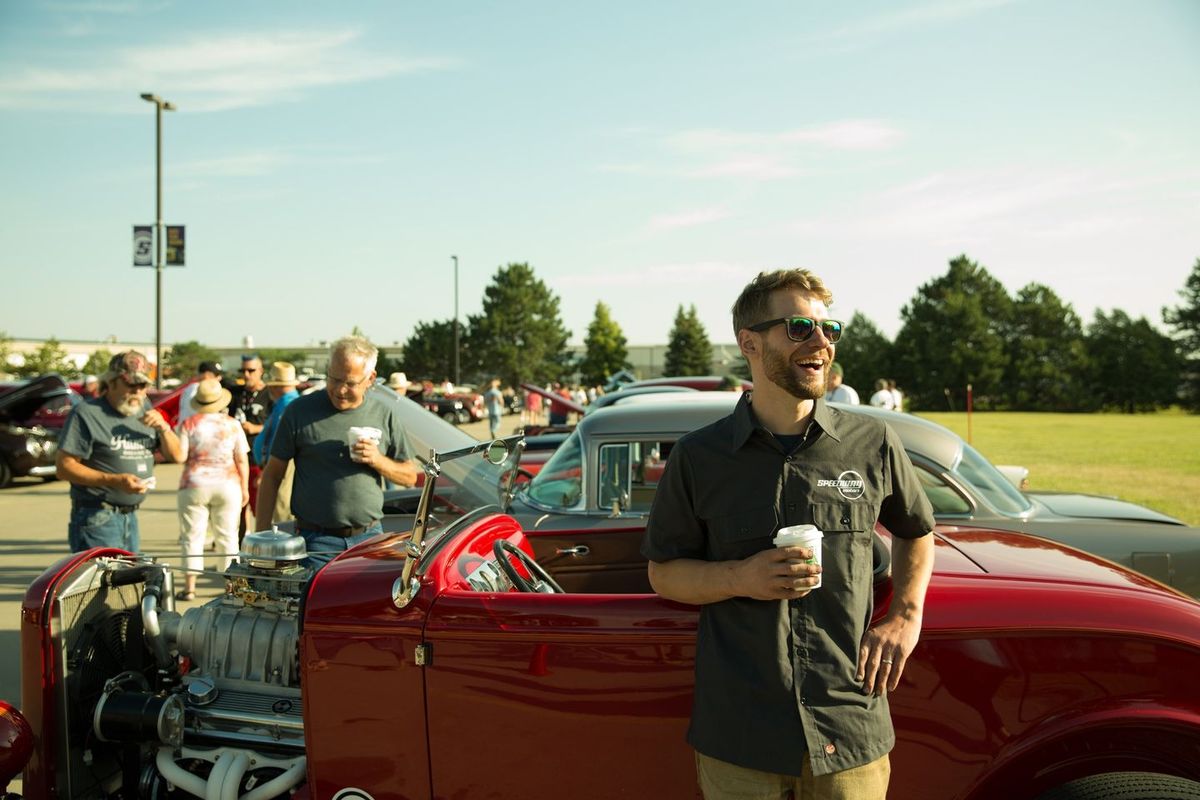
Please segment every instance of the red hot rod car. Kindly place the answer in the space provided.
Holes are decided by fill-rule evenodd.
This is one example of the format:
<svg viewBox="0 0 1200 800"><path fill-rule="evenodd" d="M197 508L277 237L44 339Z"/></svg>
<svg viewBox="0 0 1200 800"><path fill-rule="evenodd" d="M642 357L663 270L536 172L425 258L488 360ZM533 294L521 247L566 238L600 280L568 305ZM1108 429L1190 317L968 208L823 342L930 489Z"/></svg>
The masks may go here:
<svg viewBox="0 0 1200 800"><path fill-rule="evenodd" d="M505 512L521 452L519 437L480 444L406 400L400 400L427 477L415 513L387 518L384 534L340 555L313 575L302 564L304 541L281 530L249 534L221 597L179 613L172 604L175 569L116 550L95 550L61 559L33 582L21 608L22 711L0 708L0 788L22 768L26 798L374 798L698 798L692 755L684 740L691 702L697 611L636 585L625 566L637 560L640 529L580 525L544 536ZM1112 799L1134 782L1152 785L1163 798L1197 797L1200 777L1200 604L1110 562L1025 534L939 524L921 641L890 701L896 730L891 797L930 800L979 800L1050 797L1072 785ZM882 616L890 599L887 532L878 531L875 618ZM564 593L554 571L563 548L588 548L590 575L571 574Z"/></svg>

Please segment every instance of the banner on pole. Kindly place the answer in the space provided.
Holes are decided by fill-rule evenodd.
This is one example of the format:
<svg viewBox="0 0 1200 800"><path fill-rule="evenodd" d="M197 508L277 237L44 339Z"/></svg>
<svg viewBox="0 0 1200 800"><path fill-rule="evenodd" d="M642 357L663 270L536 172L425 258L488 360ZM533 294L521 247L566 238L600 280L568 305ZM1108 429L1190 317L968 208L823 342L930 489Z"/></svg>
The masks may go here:
<svg viewBox="0 0 1200 800"><path fill-rule="evenodd" d="M133 230L133 267L153 267L153 240L152 227L148 225L134 225Z"/></svg>
<svg viewBox="0 0 1200 800"><path fill-rule="evenodd" d="M185 226L179 226L166 226L166 266L185 266Z"/></svg>

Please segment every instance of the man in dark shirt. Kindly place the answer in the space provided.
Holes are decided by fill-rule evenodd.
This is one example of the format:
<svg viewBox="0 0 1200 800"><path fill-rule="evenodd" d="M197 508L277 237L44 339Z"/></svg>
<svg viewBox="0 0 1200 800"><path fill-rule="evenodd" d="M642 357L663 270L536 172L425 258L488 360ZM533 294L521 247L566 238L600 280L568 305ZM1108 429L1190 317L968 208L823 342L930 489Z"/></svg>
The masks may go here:
<svg viewBox="0 0 1200 800"><path fill-rule="evenodd" d="M643 547L653 588L664 597L702 606L697 641L695 697L688 739L696 750L698 778L706 798L815 798L883 800L891 771L887 754L895 743L885 692L895 689L920 632L925 591L932 567L932 511L897 435L881 422L829 408L823 397L842 324L827 317L832 297L818 277L802 269L759 274L743 291L733 309L735 333L755 383L730 416L682 438L674 448L657 491ZM883 621L867 630L873 603L872 544L877 519L892 533L894 597ZM809 563L810 548L772 546L772 538L780 527L810 523L823 530L823 565Z"/></svg>
<svg viewBox="0 0 1200 800"><path fill-rule="evenodd" d="M296 530L306 541L308 565L321 566L335 555L381 532L383 497L381 477L405 487L415 485L417 470L408 453L405 433L399 417L399 404L372 391L376 376L377 349L362 337L352 336L336 341L331 350L325 391L302 396L289 405L280 420L263 473L256 510L258 530L270 529L278 490L289 462L295 463L291 510L296 518Z"/></svg>
<svg viewBox="0 0 1200 800"><path fill-rule="evenodd" d="M264 379L264 368L261 358L256 354L242 355L240 373L243 383L233 391L233 402L230 409L232 416L241 423L249 445L253 450L256 437L260 434L273 406L272 398ZM258 486L262 468L251 459L249 467L249 503L239 519L239 543L246 532L247 516L253 518L255 512Z"/></svg>
<svg viewBox="0 0 1200 800"><path fill-rule="evenodd" d="M140 541L136 510L153 484L154 450L161 450L168 461L183 461L181 443L160 412L147 408L148 362L140 352L128 351L114 355L100 382L101 394L76 406L66 421L60 438L57 465L57 477L70 482L71 513L67 536L72 553L99 546L118 547L134 552L139 551Z"/></svg>

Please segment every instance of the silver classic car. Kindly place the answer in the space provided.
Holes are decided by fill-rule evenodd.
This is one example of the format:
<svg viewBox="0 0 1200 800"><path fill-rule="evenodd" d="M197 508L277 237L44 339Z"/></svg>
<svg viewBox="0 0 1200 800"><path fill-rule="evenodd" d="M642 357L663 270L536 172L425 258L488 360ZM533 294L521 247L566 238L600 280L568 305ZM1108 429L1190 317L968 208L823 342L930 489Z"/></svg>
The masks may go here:
<svg viewBox="0 0 1200 800"><path fill-rule="evenodd" d="M845 413L882 416L900 436L940 522L1030 533L1048 538L1120 563L1190 595L1200 597L1200 530L1147 508L1113 498L1090 495L1022 492L981 454L948 429L919 417L866 407L831 404ZM674 442L682 435L730 413L739 395L731 393L700 392L675 394L646 395L584 417L572 433L514 500L513 514L532 515L535 528L561 525L563 516L589 515L605 520L604 525L618 527L649 512L657 481Z"/></svg>

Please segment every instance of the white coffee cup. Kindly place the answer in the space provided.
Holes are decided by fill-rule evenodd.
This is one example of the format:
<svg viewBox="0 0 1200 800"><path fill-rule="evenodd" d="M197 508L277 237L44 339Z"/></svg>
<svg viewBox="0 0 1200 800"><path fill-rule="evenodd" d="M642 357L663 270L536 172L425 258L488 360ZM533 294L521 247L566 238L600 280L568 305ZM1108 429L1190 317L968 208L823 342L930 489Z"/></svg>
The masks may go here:
<svg viewBox="0 0 1200 800"><path fill-rule="evenodd" d="M816 526L809 524L801 524L780 528L773 540L775 547L783 547L802 546L812 549L813 556L806 563L822 566L822 545L823 533ZM817 582L813 588L821 587L821 574L817 574Z"/></svg>
<svg viewBox="0 0 1200 800"><path fill-rule="evenodd" d="M354 447L358 442L365 440L369 440L378 445L382 437L382 431L377 428L369 426L351 426L348 431L347 438L351 459L355 461L361 461L355 456Z"/></svg>

